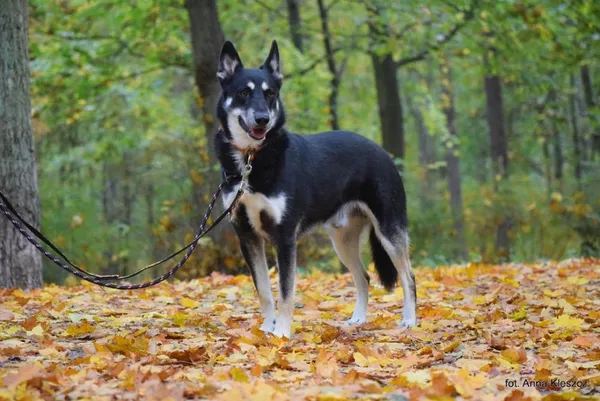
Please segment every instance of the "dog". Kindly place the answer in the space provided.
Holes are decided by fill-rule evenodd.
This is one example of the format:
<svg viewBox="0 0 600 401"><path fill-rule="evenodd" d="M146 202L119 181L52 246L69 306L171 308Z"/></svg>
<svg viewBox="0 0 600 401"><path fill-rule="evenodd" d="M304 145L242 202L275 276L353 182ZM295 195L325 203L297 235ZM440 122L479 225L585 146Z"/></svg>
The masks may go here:
<svg viewBox="0 0 600 401"><path fill-rule="evenodd" d="M375 143L355 133L344 131L332 131L311 135L290 134L285 128L286 116L280 94L283 81L278 46L275 40L265 61L258 69L245 69L233 44L228 41L223 45L218 64L217 76L222 90L217 106L217 115L222 127L215 135L215 148L224 178L238 175L244 170L247 152L252 151L254 155L247 188L237 204L231 220L240 243L242 253L251 273L258 295L263 322L261 329L278 337L290 338L294 306L296 258L296 242L298 237L320 224L326 228L338 257L351 273L357 290L356 307L347 324L360 324L366 322L369 278L360 256L360 240L362 231L369 230L369 239L375 266L382 284L389 291L393 290L400 277L404 294L402 328L416 325L416 286L409 256L409 238L407 228L406 196L402 180L393 161L387 153ZM265 241L271 241L275 248L279 279L278 314L276 318L265 253ZM230 207L241 181L237 178L226 185L223 198L225 207Z"/></svg>

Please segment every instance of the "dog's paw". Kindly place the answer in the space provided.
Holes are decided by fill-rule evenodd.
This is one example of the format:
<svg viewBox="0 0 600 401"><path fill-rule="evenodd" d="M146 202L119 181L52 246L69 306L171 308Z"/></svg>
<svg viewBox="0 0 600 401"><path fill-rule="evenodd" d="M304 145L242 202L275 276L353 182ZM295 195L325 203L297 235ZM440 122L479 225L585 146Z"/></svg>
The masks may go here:
<svg viewBox="0 0 600 401"><path fill-rule="evenodd" d="M347 326L358 325L362 324L366 322L366 317L364 316L353 316L353 317L347 320L344 324Z"/></svg>
<svg viewBox="0 0 600 401"><path fill-rule="evenodd" d="M400 328L410 328L416 325L416 319L412 318L404 318L399 325Z"/></svg>
<svg viewBox="0 0 600 401"><path fill-rule="evenodd" d="M263 323L260 327L260 331L261 330L266 333L271 333L274 331L275 327L275 320L267 320L265 319Z"/></svg>
<svg viewBox="0 0 600 401"><path fill-rule="evenodd" d="M289 339L291 338L291 325L276 324L274 329L269 333L279 338L285 337Z"/></svg>

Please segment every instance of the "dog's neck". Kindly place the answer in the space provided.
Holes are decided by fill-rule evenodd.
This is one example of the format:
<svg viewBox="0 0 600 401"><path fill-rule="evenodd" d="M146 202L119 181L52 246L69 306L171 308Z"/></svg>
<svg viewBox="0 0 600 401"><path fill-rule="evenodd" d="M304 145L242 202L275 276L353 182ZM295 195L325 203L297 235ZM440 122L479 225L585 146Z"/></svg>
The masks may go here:
<svg viewBox="0 0 600 401"><path fill-rule="evenodd" d="M269 170L277 165L284 159L288 141L288 134L285 129L281 128L274 132L269 132L266 139L260 146L259 150L255 150L255 154L253 160L253 173L260 173L261 170ZM215 148L218 160L226 174L235 175L241 172L245 163L247 149L242 149L233 144L227 137L223 130L219 130L215 136Z"/></svg>

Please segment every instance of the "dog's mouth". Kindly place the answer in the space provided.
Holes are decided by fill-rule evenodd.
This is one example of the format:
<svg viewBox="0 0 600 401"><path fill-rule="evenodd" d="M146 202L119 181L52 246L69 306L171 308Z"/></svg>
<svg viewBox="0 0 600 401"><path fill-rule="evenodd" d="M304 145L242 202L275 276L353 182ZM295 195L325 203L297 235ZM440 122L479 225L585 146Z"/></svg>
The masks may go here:
<svg viewBox="0 0 600 401"><path fill-rule="evenodd" d="M251 137L257 140L263 140L266 135L266 129L262 128L254 128L250 130L249 133Z"/></svg>
<svg viewBox="0 0 600 401"><path fill-rule="evenodd" d="M253 139L257 140L261 140L265 138L267 132L266 128L255 127L255 128L250 129L241 116L238 116L238 121L240 125Z"/></svg>

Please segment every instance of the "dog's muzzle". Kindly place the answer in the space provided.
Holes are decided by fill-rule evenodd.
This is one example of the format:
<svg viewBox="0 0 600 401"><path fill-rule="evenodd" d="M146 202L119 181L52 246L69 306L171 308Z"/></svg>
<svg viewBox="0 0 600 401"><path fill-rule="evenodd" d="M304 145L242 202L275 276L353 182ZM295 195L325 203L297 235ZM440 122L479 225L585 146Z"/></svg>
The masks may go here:
<svg viewBox="0 0 600 401"><path fill-rule="evenodd" d="M248 126L241 116L239 116L238 121L242 129L244 129L249 135L251 137L256 140L263 140L265 137L267 132L266 127L269 121L268 117L266 118L261 118L257 119L258 126L252 128L248 127Z"/></svg>

